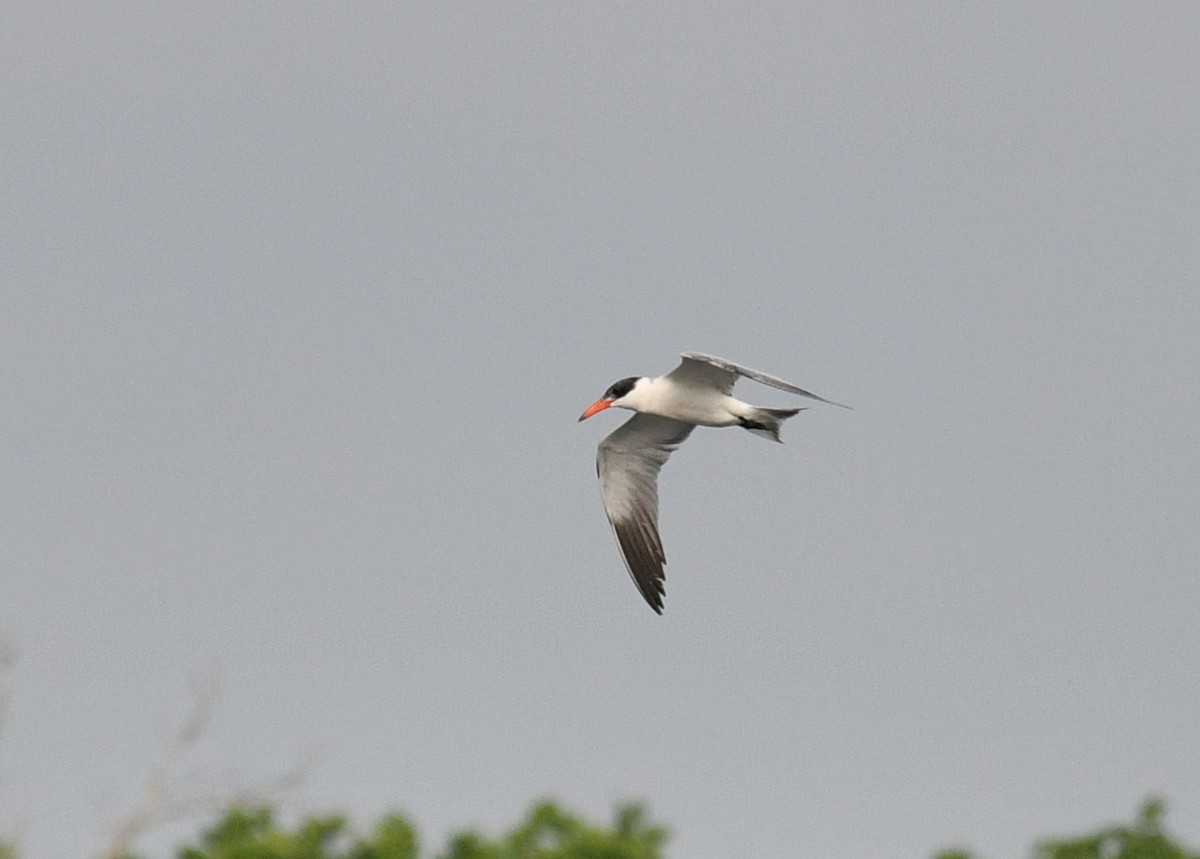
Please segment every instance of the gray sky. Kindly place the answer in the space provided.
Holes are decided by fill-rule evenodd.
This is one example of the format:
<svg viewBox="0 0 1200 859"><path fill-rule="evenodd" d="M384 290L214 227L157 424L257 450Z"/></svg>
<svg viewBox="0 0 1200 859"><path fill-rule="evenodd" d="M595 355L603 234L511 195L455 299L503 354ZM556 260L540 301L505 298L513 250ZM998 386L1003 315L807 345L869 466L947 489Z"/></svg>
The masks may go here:
<svg viewBox="0 0 1200 859"><path fill-rule="evenodd" d="M157 743L189 708L189 684L217 665L226 688L210 737L186 761L184 775L214 786L260 781L315 751L319 763L287 807L295 813L344 808L364 822L388 807L412 813L430 843L454 827L501 827L544 794L599 817L619 798L645 798L674 831L672 858L921 856L961 840L992 857L1019 856L1033 838L1128 817L1151 790L1167 796L1176 832L1200 842L1200 580L1200 7L1194 3L598 4L8 4L0 32L3 425L0 632L21 650L0 760L0 829L23 832L27 859L88 855L132 804ZM665 372L690 348L756 366L855 407L851 413L817 404L787 425L783 447L734 431L698 431L662 474L663 526L669 561L665 617L655 617L628 580L602 513L592 466L596 443L621 416L575 417L616 378ZM789 405L780 393L744 382L738 393L763 405ZM141 844L167 854L167 833Z"/></svg>

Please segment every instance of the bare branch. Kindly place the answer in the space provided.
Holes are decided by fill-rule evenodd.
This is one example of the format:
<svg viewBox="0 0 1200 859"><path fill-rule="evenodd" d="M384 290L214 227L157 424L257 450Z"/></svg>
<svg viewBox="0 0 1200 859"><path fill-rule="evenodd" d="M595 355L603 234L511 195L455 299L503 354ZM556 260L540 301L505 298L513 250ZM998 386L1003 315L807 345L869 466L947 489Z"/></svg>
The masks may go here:
<svg viewBox="0 0 1200 859"><path fill-rule="evenodd" d="M170 782L179 762L189 749L202 738L209 725L220 691L219 676L214 671L194 694L195 698L190 714L178 731L165 742L151 768L139 799L126 819L119 825L103 855L104 859L115 859L128 853L136 837L154 826L178 816L179 812L168 813L169 806L179 804L170 800Z"/></svg>
<svg viewBox="0 0 1200 859"><path fill-rule="evenodd" d="M8 640L0 639L0 739L3 736L7 718L13 671L17 658L16 648Z"/></svg>
<svg viewBox="0 0 1200 859"><path fill-rule="evenodd" d="M17 658L17 650L9 640L0 638L0 741L3 741L9 709L12 679ZM0 839L0 859L13 859L17 854L17 846L21 840L20 832L14 835L3 835ZM2 769L0 771L0 788L3 787Z"/></svg>
<svg viewBox="0 0 1200 859"><path fill-rule="evenodd" d="M163 745L149 772L141 794L133 809L112 835L108 847L101 855L103 859L118 859L131 851L133 843L138 837L159 826L239 802L247 804L274 802L282 794L295 789L306 777L309 768L305 762L277 779L255 787L212 792L178 791L173 783L182 759L206 734L220 695L221 683L217 673L213 671L195 691L193 707L184 723Z"/></svg>

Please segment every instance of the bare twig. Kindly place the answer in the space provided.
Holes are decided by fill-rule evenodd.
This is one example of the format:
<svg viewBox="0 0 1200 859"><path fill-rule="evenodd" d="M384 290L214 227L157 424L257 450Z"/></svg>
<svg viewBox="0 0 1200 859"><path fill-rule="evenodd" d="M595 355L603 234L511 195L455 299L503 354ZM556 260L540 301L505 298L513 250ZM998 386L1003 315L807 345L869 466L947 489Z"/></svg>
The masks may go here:
<svg viewBox="0 0 1200 859"><path fill-rule="evenodd" d="M6 639L0 639L0 741L3 741L9 708L12 679L17 658L17 652L15 646ZM11 859L15 857L20 838L19 833L11 836L6 834L0 837L0 859ZM0 770L0 788L4 787L3 782L2 770Z"/></svg>
<svg viewBox="0 0 1200 859"><path fill-rule="evenodd" d="M113 834L107 849L103 854L104 859L115 859L128 853L135 838L146 830L186 812L179 801L170 798L170 784L172 776L182 758L203 736L210 722L220 691L219 677L214 673L195 692L195 699L191 712L181 727L162 745L157 759L152 765L141 794L133 809Z"/></svg>
<svg viewBox="0 0 1200 859"><path fill-rule="evenodd" d="M117 859L128 854L137 838L158 826L235 803L251 804L275 801L281 794L295 789L307 775L308 767L303 763L277 779L254 787L212 792L178 792L173 783L182 758L205 736L220 695L219 676L214 672L196 689L193 707L186 721L163 745L148 775L141 794L133 809L112 835L108 846L102 854L103 859Z"/></svg>
<svg viewBox="0 0 1200 859"><path fill-rule="evenodd" d="M0 638L0 739L3 735L8 713L9 701L13 670L17 659L16 647L6 640Z"/></svg>
<svg viewBox="0 0 1200 859"><path fill-rule="evenodd" d="M141 792L131 811L115 830L101 855L102 859L118 859L129 854L136 839L153 829L171 822L236 804L270 804L302 783L310 768L309 761L305 760L278 778L255 785L231 789L199 790L181 789L177 784L179 769L185 757L206 735L221 694L221 679L218 672L212 671L193 690L194 703L182 725L166 739L148 773ZM0 637L0 741L3 737L10 698L13 670L17 657L16 648ZM13 859L15 841L0 838L0 859Z"/></svg>

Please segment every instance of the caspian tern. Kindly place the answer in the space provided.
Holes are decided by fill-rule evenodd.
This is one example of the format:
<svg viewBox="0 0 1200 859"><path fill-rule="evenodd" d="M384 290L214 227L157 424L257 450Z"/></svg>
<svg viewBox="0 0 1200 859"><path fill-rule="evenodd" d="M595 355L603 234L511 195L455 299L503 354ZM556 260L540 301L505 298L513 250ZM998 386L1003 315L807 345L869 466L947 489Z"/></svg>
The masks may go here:
<svg viewBox="0 0 1200 859"><path fill-rule="evenodd" d="M605 510L630 575L650 607L660 615L663 609L665 556L657 525L657 475L669 457L698 425L714 427L738 426L779 443L780 424L803 409L776 409L753 406L730 396L739 375L784 391L848 409L773 376L716 357L695 353L683 353L680 366L662 377L627 377L616 382L578 418L580 422L612 406L638 412L599 443L596 464Z"/></svg>

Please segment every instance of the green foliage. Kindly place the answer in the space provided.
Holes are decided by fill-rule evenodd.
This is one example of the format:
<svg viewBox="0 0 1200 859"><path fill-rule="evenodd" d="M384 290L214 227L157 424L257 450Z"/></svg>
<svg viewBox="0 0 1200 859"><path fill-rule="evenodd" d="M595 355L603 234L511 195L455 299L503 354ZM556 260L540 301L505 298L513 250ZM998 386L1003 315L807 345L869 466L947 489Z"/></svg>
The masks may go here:
<svg viewBox="0 0 1200 859"><path fill-rule="evenodd" d="M419 844L415 829L411 823L401 815L394 813L386 816L377 823L371 841L360 843L359 849L353 854L353 859L417 859Z"/></svg>
<svg viewBox="0 0 1200 859"><path fill-rule="evenodd" d="M233 808L201 834L198 843L179 848L178 859L419 859L419 845L414 826L398 813L386 816L365 836L352 833L345 817L337 815L308 818L291 830L279 824L270 808ZM493 840L472 830L454 835L436 859L661 859L661 848L667 839L665 828L651 824L643 807L631 804L617 809L611 827L593 825L547 801L534 806L525 819L509 832Z"/></svg>
<svg viewBox="0 0 1200 859"><path fill-rule="evenodd" d="M1033 859L1200 859L1200 852L1195 852L1172 840L1163 830L1162 821L1166 806L1160 799L1151 798L1144 803L1133 825L1104 827L1091 834L1070 838L1046 840L1036 845L1032 853ZM958 850L937 853L933 859L974 859L969 852Z"/></svg>
<svg viewBox="0 0 1200 859"><path fill-rule="evenodd" d="M1172 840L1163 830L1161 821L1166 807L1160 799L1151 798L1144 803L1137 818L1131 827L1117 826L1103 828L1093 834L1074 839L1048 840L1038 845L1033 854L1036 859L1200 859L1200 852L1195 852Z"/></svg>
<svg viewBox="0 0 1200 859"><path fill-rule="evenodd" d="M452 838L446 851L438 859L661 859L661 848L667 839L667 830L650 823L643 808L638 805L628 805L617 809L612 827L596 827L550 803L540 803L533 808L525 821L508 834L494 841L473 832L463 833Z"/></svg>
<svg viewBox="0 0 1200 859"><path fill-rule="evenodd" d="M177 849L177 859L420 859L417 832L409 820L400 814L385 815L366 835L354 832L343 815L312 816L289 828L278 823L272 808L230 808L196 842ZM669 834L663 826L653 824L643 806L634 803L617 808L610 826L592 824L548 801L533 806L523 821L495 839L471 830L451 835L444 850L431 859L660 859ZM1050 839L1035 845L1030 859L1200 859L1200 854L1173 840L1163 829L1164 802L1151 798L1144 803L1131 826L1107 826L1084 836ZM969 851L955 848L936 853L933 859L975 859ZM0 839L0 859L17 859L17 851L11 843Z"/></svg>
<svg viewBox="0 0 1200 859"><path fill-rule="evenodd" d="M398 815L387 816L378 823L370 837L356 837L349 832L346 819L339 815L309 818L290 831L280 827L275 820L273 810L266 808L235 808L228 811L214 826L203 833L199 844L181 847L178 852L179 859L416 859L418 846L415 831L406 819Z"/></svg>

